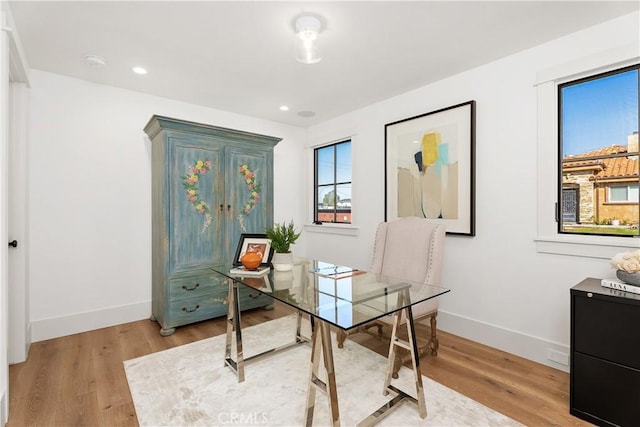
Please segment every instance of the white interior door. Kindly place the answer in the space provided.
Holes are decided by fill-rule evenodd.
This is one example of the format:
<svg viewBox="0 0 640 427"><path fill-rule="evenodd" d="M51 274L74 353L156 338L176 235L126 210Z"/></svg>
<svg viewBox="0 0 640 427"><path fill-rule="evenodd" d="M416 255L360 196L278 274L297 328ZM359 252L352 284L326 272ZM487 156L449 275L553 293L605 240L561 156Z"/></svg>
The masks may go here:
<svg viewBox="0 0 640 427"><path fill-rule="evenodd" d="M8 188L8 300L9 307L8 358L9 365L26 361L30 344L29 290L27 276L27 252L28 248L27 223L28 219L27 198L28 191L27 182L27 171L26 111L27 91L26 84L12 81L9 86L9 107Z"/></svg>
<svg viewBox="0 0 640 427"><path fill-rule="evenodd" d="M8 149L8 92L9 82L8 63L9 59L8 38L6 30L6 15L4 10L0 10L0 57L0 216L0 328L0 425L4 425L8 418L8 363L7 359L8 321L8 265L7 260L8 246L6 246L7 236L8 197L7 192L8 185L7 181Z"/></svg>
<svg viewBox="0 0 640 427"><path fill-rule="evenodd" d="M15 171L17 165L10 168L10 156L25 156L26 148L26 88L28 84L28 69L7 1L0 3L0 213L1 217L0 224L0 425L5 425L9 416L9 388L8 365L14 357L14 338L19 337L23 342L15 347L19 353L24 351L24 358L28 347L26 334L20 331L28 331L28 312L26 263L27 255L26 251L18 252L17 258L12 255L9 263L9 247L7 243L15 239L9 239L9 216L16 216L16 211L10 208L13 198L9 193L9 168L15 174L11 181L15 184L18 179L24 179L23 195L25 203L21 208L19 200L17 208L24 220L21 226L26 230L26 167L19 171ZM18 277L8 273L10 268L22 269L22 273L18 272ZM14 308L13 303L16 296L23 301ZM15 285L11 280L25 281ZM13 313L8 313L11 304ZM18 312L19 321L14 318ZM14 329L20 333L14 336ZM12 219L12 226L16 224Z"/></svg>

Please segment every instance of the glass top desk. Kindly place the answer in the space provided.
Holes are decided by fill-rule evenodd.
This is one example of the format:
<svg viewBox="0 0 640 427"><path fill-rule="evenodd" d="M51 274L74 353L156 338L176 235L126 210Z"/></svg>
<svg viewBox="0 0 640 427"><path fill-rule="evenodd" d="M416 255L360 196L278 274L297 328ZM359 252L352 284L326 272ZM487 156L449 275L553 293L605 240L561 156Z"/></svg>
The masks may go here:
<svg viewBox="0 0 640 427"><path fill-rule="evenodd" d="M384 418L404 400L408 400L416 404L421 418L426 418L426 407L412 312L413 305L447 293L449 289L366 272L315 260L297 258L292 271L284 272L272 270L260 276L232 274L232 265L212 267L213 271L227 278L229 287L225 357L225 364L235 372L240 382L244 380L244 364L252 359L283 350L302 343L311 342L311 373L308 386L305 419L308 426L312 423L315 401L315 393L318 389L328 397L332 425L339 426L340 419L330 329L332 327L348 330L358 327L387 315L393 315L392 330L386 378L382 393L394 395L389 402L362 421L360 425L372 425ZM250 287L296 309L298 313L295 341L245 359L243 355L239 300L239 286ZM416 387L415 398L391 384L394 359L398 348L410 351ZM310 339L301 335L301 319L303 314L309 315L313 334ZM402 324L407 328L407 342L398 338L397 333ZM326 372L326 383L318 378L321 361ZM232 337L236 336L235 361L232 357Z"/></svg>

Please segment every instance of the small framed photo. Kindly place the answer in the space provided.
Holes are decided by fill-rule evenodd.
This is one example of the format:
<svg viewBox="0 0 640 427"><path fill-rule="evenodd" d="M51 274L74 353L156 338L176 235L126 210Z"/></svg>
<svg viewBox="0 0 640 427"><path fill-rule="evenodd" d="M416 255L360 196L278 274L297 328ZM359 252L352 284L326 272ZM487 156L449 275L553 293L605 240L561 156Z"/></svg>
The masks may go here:
<svg viewBox="0 0 640 427"><path fill-rule="evenodd" d="M268 266L270 265L274 250L271 247L271 240L267 238L266 234L251 234L243 233L240 237L235 255L233 261L233 265L241 265L241 258L248 252L254 252L259 253L262 257L261 266Z"/></svg>

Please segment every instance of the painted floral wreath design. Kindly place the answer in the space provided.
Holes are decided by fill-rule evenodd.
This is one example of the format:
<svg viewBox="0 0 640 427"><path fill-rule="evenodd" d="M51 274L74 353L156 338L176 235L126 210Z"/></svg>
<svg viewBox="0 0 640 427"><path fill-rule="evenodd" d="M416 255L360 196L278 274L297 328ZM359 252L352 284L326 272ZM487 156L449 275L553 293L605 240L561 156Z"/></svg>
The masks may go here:
<svg viewBox="0 0 640 427"><path fill-rule="evenodd" d="M244 205L242 209L244 214L248 215L254 207L258 204L260 196L261 188L260 184L256 181L256 173L250 170L247 164L244 164L239 167L239 171L240 175L244 178L245 182L250 193L250 198Z"/></svg>
<svg viewBox="0 0 640 427"><path fill-rule="evenodd" d="M244 223L244 216L248 216L252 209L258 204L260 197L261 187L256 178L256 170L252 171L247 164L239 165L239 173L246 184L250 194L248 201L242 206L241 211L237 218L240 226L243 232L247 232Z"/></svg>
<svg viewBox="0 0 640 427"><path fill-rule="evenodd" d="M201 231L202 232L206 231L212 222L212 218L209 205L201 199L198 193L198 183L200 175L204 175L211 167L211 162L208 160L197 160L194 165L188 167L186 175L182 176L183 186L186 191L188 200L192 205L196 211L205 217L203 227Z"/></svg>

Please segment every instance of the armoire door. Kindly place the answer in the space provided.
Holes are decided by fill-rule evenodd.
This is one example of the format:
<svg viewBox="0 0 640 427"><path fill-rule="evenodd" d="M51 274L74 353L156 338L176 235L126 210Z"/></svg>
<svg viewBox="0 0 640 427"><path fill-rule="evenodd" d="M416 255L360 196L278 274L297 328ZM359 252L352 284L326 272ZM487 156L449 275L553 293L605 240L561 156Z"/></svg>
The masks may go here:
<svg viewBox="0 0 640 427"><path fill-rule="evenodd" d="M227 214L227 208L224 198L224 164L222 160L222 150L215 146L202 144L192 138L188 141L170 137L170 155L169 162L170 172L165 176L172 181L167 184L170 192L168 200L170 206L164 207L168 212L167 234L169 238L169 274L198 269L225 262L226 256L223 243L225 232L225 218Z"/></svg>
<svg viewBox="0 0 640 427"><path fill-rule="evenodd" d="M273 208L272 204L273 184L272 168L273 164L272 150L249 149L240 147L228 146L225 150L226 178L226 194L227 202L231 207L227 225L227 250L230 255L234 255L240 235L244 233L264 233L267 226L273 225Z"/></svg>

